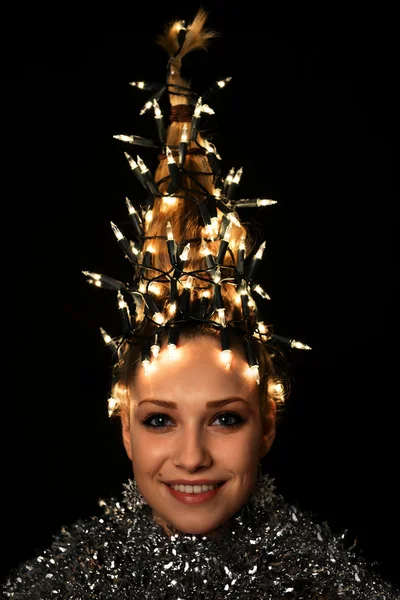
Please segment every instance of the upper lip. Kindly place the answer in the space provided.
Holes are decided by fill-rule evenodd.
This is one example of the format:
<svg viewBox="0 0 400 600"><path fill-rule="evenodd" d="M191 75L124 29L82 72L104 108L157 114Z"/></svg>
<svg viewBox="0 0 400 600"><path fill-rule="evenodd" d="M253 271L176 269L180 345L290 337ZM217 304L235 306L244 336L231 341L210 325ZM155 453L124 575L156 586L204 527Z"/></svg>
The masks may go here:
<svg viewBox="0 0 400 600"><path fill-rule="evenodd" d="M180 485L178 484L187 485L192 485L190 486L199 485L215 485L222 482L221 480L211 480L207 479L191 480L178 479L178 480L167 481L163 482L170 485Z"/></svg>

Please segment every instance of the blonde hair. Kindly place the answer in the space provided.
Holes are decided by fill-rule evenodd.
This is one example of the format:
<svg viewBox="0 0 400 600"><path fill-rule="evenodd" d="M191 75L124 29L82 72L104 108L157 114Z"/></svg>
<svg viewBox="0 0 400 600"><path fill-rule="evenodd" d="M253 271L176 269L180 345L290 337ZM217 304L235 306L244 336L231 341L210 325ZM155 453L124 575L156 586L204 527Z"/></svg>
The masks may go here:
<svg viewBox="0 0 400 600"><path fill-rule="evenodd" d="M145 223L145 237L142 249L143 254L152 246L152 268L146 268L146 278L153 279L154 283L148 285L148 293L157 290L157 303L160 311L166 315L170 299L170 280L164 274L172 269L165 238L168 221L171 225L174 237L182 247L190 239L191 248L185 267L186 272L200 271L200 277L191 291L190 303L200 298L205 289L212 289L214 285L199 250L203 238L208 237L205 232L205 225L198 206L214 195L215 177L205 153L205 139L199 133L194 141L189 141L183 170L180 174L179 188L174 191L175 204L171 205L171 198L165 199L170 181L170 174L167 160L162 155L154 175L154 179L162 196L155 196L152 208L152 220ZM207 15L204 10L199 10L181 46L179 40L180 21L175 21L166 26L163 33L157 41L169 54L168 92L172 112L177 115L182 106L189 106L192 95L189 82L183 79L180 72L183 56L196 49L206 49L209 41L218 34L204 28ZM130 340L126 340L119 349L119 359L113 371L112 397L114 404L112 414L120 414L129 408L129 388L140 362L140 339L151 335L154 330L154 323L144 318ZM288 390L287 379L262 341L253 338L254 351L259 364L260 378L260 404L264 413L268 410L268 399L280 407ZM235 275L235 256L228 250L221 265L221 292L225 308L226 322L236 322L241 330L242 310L238 303L236 286L229 282ZM186 124L190 137L191 118L186 115L180 120L172 120L167 130L165 145L174 150L179 147L183 128ZM237 249L242 237L247 255L253 250L254 241L244 225L239 226L232 222L229 249ZM190 338L200 335L218 336L218 330L206 323L190 323L181 328L184 335ZM243 335L229 328L231 347L244 355ZM207 243L209 251L215 256L218 252L219 241L212 238ZM250 311L249 322L253 332L256 325L255 311ZM160 335L159 343L166 341L165 329ZM217 205L218 223L224 215ZM217 320L216 310L209 320Z"/></svg>

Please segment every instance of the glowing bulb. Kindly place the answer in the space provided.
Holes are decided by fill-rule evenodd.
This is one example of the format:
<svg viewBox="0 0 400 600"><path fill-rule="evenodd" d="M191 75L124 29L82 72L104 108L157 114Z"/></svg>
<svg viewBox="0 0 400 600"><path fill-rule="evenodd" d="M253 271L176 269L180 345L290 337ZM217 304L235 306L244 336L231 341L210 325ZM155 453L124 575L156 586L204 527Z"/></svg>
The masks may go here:
<svg viewBox="0 0 400 600"><path fill-rule="evenodd" d="M124 152L124 154L128 162L131 169L132 170L136 169L138 166L138 165L131 155L130 155L126 152Z"/></svg>
<svg viewBox="0 0 400 600"><path fill-rule="evenodd" d="M145 215L145 219L146 225L148 225L152 222L153 218L153 212L150 208L146 213Z"/></svg>
<svg viewBox="0 0 400 600"><path fill-rule="evenodd" d="M176 313L176 309L177 307L176 302L175 302L168 304L168 312L171 317Z"/></svg>
<svg viewBox="0 0 400 600"><path fill-rule="evenodd" d="M232 183L233 179L235 173L234 168L231 168L227 176L226 177L225 181L225 185L228 186Z"/></svg>
<svg viewBox="0 0 400 600"><path fill-rule="evenodd" d="M192 288L193 282L193 278L192 276L188 276L187 280L184 283L184 287L189 290L193 289Z"/></svg>
<svg viewBox="0 0 400 600"><path fill-rule="evenodd" d="M223 238L224 241L229 242L230 240L232 228L232 222L230 221L225 231Z"/></svg>
<svg viewBox="0 0 400 600"><path fill-rule="evenodd" d="M202 256L206 256L211 254L211 253L204 239L202 239L201 242L200 253Z"/></svg>
<svg viewBox="0 0 400 600"><path fill-rule="evenodd" d="M164 315L160 312L156 312L158 313L154 313L153 318L159 325L161 325L165 323L165 319Z"/></svg>
<svg viewBox="0 0 400 600"><path fill-rule="evenodd" d="M139 255L140 251L135 245L133 241L130 241L130 246L133 253L134 254L137 256Z"/></svg>
<svg viewBox="0 0 400 600"><path fill-rule="evenodd" d="M151 370L151 363L149 359L146 359L142 361L142 366L144 369L144 373L146 376L149 375L149 374Z"/></svg>
<svg viewBox="0 0 400 600"><path fill-rule="evenodd" d="M110 335L101 327L100 326L100 331L103 338L104 343L107 344L111 343L112 341L112 339Z"/></svg>
<svg viewBox="0 0 400 600"><path fill-rule="evenodd" d="M215 283L219 283L221 279L221 271L219 266L217 266L215 270L212 274L212 278L214 282Z"/></svg>
<svg viewBox="0 0 400 600"><path fill-rule="evenodd" d="M202 292L202 296L205 298L210 298L210 296L211 294L209 290L205 290Z"/></svg>
<svg viewBox="0 0 400 600"><path fill-rule="evenodd" d="M170 240L174 240L172 229L172 227L170 221L168 221L166 226L167 232L167 239Z"/></svg>
<svg viewBox="0 0 400 600"><path fill-rule="evenodd" d="M112 397L111 396L108 400L108 415L110 418L119 405L119 401L116 399Z"/></svg>
<svg viewBox="0 0 400 600"><path fill-rule="evenodd" d="M159 354L160 350L160 346L159 348L158 344L153 344L150 349L151 352L154 358L157 358Z"/></svg>
<svg viewBox="0 0 400 600"><path fill-rule="evenodd" d="M268 334L268 329L264 322L263 321L259 321L257 325L258 325L258 329L261 334Z"/></svg>
<svg viewBox="0 0 400 600"><path fill-rule="evenodd" d="M133 142L133 136L126 135L122 134L117 134L119 135L113 135L113 138L116 139L120 141L131 143Z"/></svg>
<svg viewBox="0 0 400 600"><path fill-rule="evenodd" d="M151 287L151 291L154 295L159 296L160 296L162 292L162 288L161 284L152 282L149 286L149 291Z"/></svg>
<svg viewBox="0 0 400 600"><path fill-rule="evenodd" d="M111 226L113 231L115 235L117 240L119 241L125 237L123 235L117 226L111 221Z"/></svg>
<svg viewBox="0 0 400 600"><path fill-rule="evenodd" d="M169 343L168 346L168 355L169 359L175 359L177 356L177 349L176 344Z"/></svg>
<svg viewBox="0 0 400 600"><path fill-rule="evenodd" d="M230 349L226 349L226 350L221 351L221 360L226 368L230 368L232 361L232 353Z"/></svg>
<svg viewBox="0 0 400 600"><path fill-rule="evenodd" d="M219 222L218 217L211 217L211 220L213 232L214 235L209 237L213 237L218 235L219 226Z"/></svg>
<svg viewBox="0 0 400 600"><path fill-rule="evenodd" d="M142 115L153 106L153 104L149 99L149 102L148 100L142 109L141 108L140 115Z"/></svg>
<svg viewBox="0 0 400 600"><path fill-rule="evenodd" d="M122 296L123 295L119 295L118 298L118 306L121 310L122 309L128 308L128 306L126 302Z"/></svg>
<svg viewBox="0 0 400 600"><path fill-rule="evenodd" d="M263 255L264 249L265 251L266 241L264 241L260 246L254 258L261 260Z"/></svg>
<svg viewBox="0 0 400 600"><path fill-rule="evenodd" d="M263 289L259 284L252 286L253 291L254 291L259 294L262 298L269 300L271 300L271 298Z"/></svg>
<svg viewBox="0 0 400 600"><path fill-rule="evenodd" d="M200 118L202 110L202 99L203 98L199 97L196 104L193 116L197 119Z"/></svg>
<svg viewBox="0 0 400 600"><path fill-rule="evenodd" d="M208 114L215 114L215 112L209 105L205 104L201 106L201 112L204 112Z"/></svg>
<svg viewBox="0 0 400 600"><path fill-rule="evenodd" d="M265 206L272 205L277 203L277 201L270 199L265 199L257 198L256 200L257 206Z"/></svg>
<svg viewBox="0 0 400 600"><path fill-rule="evenodd" d="M186 123L184 123L182 130L180 142L183 143L188 143L188 127Z"/></svg>
<svg viewBox="0 0 400 600"><path fill-rule="evenodd" d="M215 154L216 157L220 160L221 160L221 156L218 153L215 145L213 144L208 140L204 140L204 147L205 147L207 152Z"/></svg>
<svg viewBox="0 0 400 600"><path fill-rule="evenodd" d="M156 119L162 118L162 113L159 105L156 99L153 100L154 111L154 115Z"/></svg>
<svg viewBox="0 0 400 600"><path fill-rule="evenodd" d="M142 174L144 174L149 170L142 159L141 160L140 156L137 156L137 163L140 169Z"/></svg>
<svg viewBox="0 0 400 600"><path fill-rule="evenodd" d="M231 81L232 77L227 77L222 80L218 81L217 80L217 85L221 88L225 87L225 85Z"/></svg>
<svg viewBox="0 0 400 600"><path fill-rule="evenodd" d="M311 350L312 348L310 346L306 345L299 341L293 340L291 340L290 344L292 348L294 348L304 350Z"/></svg>
<svg viewBox="0 0 400 600"><path fill-rule="evenodd" d="M259 385L260 383L259 370L259 366L257 365L252 365L251 367L251 371L253 376L255 379L257 384Z"/></svg>
<svg viewBox="0 0 400 600"><path fill-rule="evenodd" d="M237 184L239 184L243 171L243 167L240 167L236 173L232 181L232 183Z"/></svg>
<svg viewBox="0 0 400 600"><path fill-rule="evenodd" d="M212 241L214 241L214 228L212 224L212 223L204 227L203 229L205 237L207 237L211 238Z"/></svg>
<svg viewBox="0 0 400 600"><path fill-rule="evenodd" d="M182 252L179 257L181 261L185 262L188 258L190 247L190 243L187 243L184 248Z"/></svg>
<svg viewBox="0 0 400 600"><path fill-rule="evenodd" d="M225 309L225 308L224 308L217 309L217 311L219 320L223 327L226 327Z"/></svg>
<svg viewBox="0 0 400 600"><path fill-rule="evenodd" d="M144 89L145 85L145 83L144 81L141 81L137 82L131 82L128 84L134 87L138 87L140 89Z"/></svg>
<svg viewBox="0 0 400 600"><path fill-rule="evenodd" d="M175 162L172 151L170 149L167 145L166 148L166 152L167 160L168 164L174 164Z"/></svg>
<svg viewBox="0 0 400 600"><path fill-rule="evenodd" d="M229 214L228 212L227 218L231 221L229 222L234 223L237 227L241 227L241 223L240 222L235 214L236 213L231 212Z"/></svg>

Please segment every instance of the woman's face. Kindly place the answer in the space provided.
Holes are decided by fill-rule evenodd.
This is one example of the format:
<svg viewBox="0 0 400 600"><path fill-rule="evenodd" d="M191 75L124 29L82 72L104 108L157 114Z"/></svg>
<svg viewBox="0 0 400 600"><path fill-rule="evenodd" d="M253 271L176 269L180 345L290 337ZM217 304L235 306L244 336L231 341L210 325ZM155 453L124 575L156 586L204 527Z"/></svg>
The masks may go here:
<svg viewBox="0 0 400 600"><path fill-rule="evenodd" d="M132 462L135 479L141 493L153 510L154 516L167 532L169 523L180 531L193 534L206 534L214 531L229 520L246 502L256 483L259 460L268 452L275 434L275 423L273 409L268 421L261 418L257 385L246 361L234 351L231 368L227 370L220 360L220 344L216 338L199 336L193 340L181 339L176 358L170 359L166 350L160 352L156 368L146 376L140 367L130 391L130 419L123 418L123 440L128 455ZM174 494L168 483L181 480L194 483L198 481L225 482L215 494L194 493L188 499L186 494ZM219 406L207 406L207 403L222 401Z"/></svg>

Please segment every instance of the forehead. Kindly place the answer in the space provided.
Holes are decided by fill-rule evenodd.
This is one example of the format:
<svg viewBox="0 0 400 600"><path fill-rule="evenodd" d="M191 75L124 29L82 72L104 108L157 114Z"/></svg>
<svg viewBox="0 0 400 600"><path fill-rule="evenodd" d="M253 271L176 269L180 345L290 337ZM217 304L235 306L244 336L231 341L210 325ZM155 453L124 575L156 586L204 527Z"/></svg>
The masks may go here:
<svg viewBox="0 0 400 600"><path fill-rule="evenodd" d="M221 361L221 348L219 340L208 336L203 336L189 340L185 339L181 340L175 358L171 359L167 350L163 348L154 364L154 368L145 376L144 369L139 368L131 388L134 400L138 402L141 398L148 397L178 401L186 399L189 394L192 401L199 397L203 402L207 399L218 399L229 396L237 396L248 397L257 393L257 385L250 373L248 363L236 350L232 349L232 364L228 370Z"/></svg>

